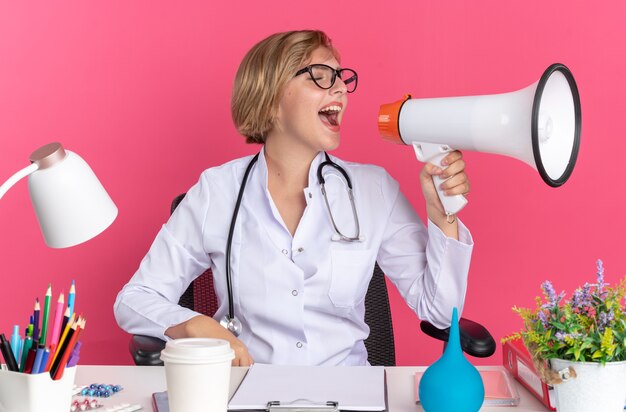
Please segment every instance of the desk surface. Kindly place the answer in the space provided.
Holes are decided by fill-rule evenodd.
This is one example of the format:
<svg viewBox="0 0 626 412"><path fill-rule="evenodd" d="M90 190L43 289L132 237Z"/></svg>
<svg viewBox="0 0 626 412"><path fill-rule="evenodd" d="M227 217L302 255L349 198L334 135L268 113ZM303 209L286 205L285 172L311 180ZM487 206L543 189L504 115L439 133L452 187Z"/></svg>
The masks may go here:
<svg viewBox="0 0 626 412"><path fill-rule="evenodd" d="M78 366L75 381L76 385L88 385L92 383L117 384L122 385L124 390L102 401L106 406L111 406L124 403L139 404L143 406L145 411L152 411L151 393L166 390L166 384L164 368L156 366ZM414 404L414 375L416 371L424 370L424 367L387 367L386 372L389 412L407 412L424 411L421 407ZM490 412L544 412L548 410L524 388L518 385L518 389L521 396L521 402L519 406L514 408L490 407L481 408L481 411ZM234 367L231 374L230 397L232 395L247 372L247 368L241 367Z"/></svg>

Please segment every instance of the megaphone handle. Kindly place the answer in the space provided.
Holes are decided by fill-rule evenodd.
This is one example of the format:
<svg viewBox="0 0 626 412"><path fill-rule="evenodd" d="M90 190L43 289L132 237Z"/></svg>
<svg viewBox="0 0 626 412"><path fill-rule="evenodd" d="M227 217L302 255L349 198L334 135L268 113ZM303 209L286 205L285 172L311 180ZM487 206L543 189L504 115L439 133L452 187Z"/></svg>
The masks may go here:
<svg viewBox="0 0 626 412"><path fill-rule="evenodd" d="M448 153L454 150L447 145L427 143L418 143L414 142L413 145L418 160L430 163L444 170L449 166L443 165L441 163ZM458 213L468 202L466 198L462 195L454 195L450 196L446 195L440 186L447 179L443 179L438 176L433 176L433 182L437 191L440 200L447 215L452 215Z"/></svg>

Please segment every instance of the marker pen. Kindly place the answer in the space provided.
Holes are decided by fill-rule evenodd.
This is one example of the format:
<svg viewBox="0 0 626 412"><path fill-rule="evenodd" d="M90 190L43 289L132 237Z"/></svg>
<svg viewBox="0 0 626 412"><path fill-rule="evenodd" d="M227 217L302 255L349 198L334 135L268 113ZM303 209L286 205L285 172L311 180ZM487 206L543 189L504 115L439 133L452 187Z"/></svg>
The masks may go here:
<svg viewBox="0 0 626 412"><path fill-rule="evenodd" d="M32 373L32 369L37 352L38 346L38 340L34 340L31 348L28 352L24 368L24 373L28 373L28 374Z"/></svg>
<svg viewBox="0 0 626 412"><path fill-rule="evenodd" d="M40 344L36 352L31 372L31 374L38 374L41 367L42 359L45 347L45 345Z"/></svg>
<svg viewBox="0 0 626 412"><path fill-rule="evenodd" d="M9 342L6 338L4 334L0 334L0 349L5 360L5 362L9 371L17 371L19 369Z"/></svg>
<svg viewBox="0 0 626 412"><path fill-rule="evenodd" d="M19 355L20 345L21 338L19 330L19 325L14 325L12 337L11 335L11 346L15 359L18 359Z"/></svg>
<svg viewBox="0 0 626 412"><path fill-rule="evenodd" d="M40 367L37 373L42 373L46 371L47 362L49 358L50 352L51 351L47 348L45 348L45 349L42 356L41 363Z"/></svg>
<svg viewBox="0 0 626 412"><path fill-rule="evenodd" d="M21 359L20 364L19 371L22 372L24 371L29 350L31 349L33 342L32 338L31 336L27 336L24 341L24 343L22 349Z"/></svg>

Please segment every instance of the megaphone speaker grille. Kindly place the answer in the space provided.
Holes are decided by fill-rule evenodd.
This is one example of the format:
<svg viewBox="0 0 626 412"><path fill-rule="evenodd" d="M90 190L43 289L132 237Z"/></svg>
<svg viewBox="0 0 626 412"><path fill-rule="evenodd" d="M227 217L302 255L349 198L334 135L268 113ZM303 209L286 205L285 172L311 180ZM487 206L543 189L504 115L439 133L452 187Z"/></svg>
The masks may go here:
<svg viewBox="0 0 626 412"><path fill-rule="evenodd" d="M537 169L545 182L552 187L558 187L565 183L573 171L578 154L580 144L581 126L581 110L579 93L573 75L567 67L558 63L552 65L546 69L537 85L534 98L532 112L532 143L533 153Z"/></svg>

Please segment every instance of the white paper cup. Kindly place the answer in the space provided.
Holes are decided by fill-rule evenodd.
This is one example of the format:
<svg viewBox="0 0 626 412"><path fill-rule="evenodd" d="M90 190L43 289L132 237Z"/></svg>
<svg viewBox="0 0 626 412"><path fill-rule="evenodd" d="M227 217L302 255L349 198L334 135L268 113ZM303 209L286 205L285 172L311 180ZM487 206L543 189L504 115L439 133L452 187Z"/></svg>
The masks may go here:
<svg viewBox="0 0 626 412"><path fill-rule="evenodd" d="M204 412L208 411L223 412L227 411L231 366L231 362L234 357L234 352L226 340L207 338L183 338L167 342L165 349L161 353L161 360L164 361L170 412Z"/></svg>
<svg viewBox="0 0 626 412"><path fill-rule="evenodd" d="M65 368L62 378L58 380L52 380L49 373L30 374L8 371L4 370L0 371L0 412L39 412L43 411L60 412L65 412L70 410L72 398L72 393L76 367Z"/></svg>

